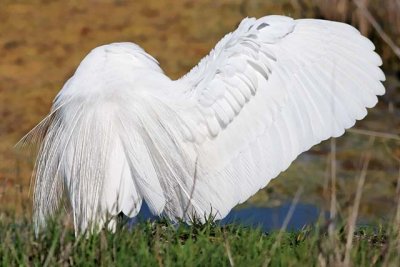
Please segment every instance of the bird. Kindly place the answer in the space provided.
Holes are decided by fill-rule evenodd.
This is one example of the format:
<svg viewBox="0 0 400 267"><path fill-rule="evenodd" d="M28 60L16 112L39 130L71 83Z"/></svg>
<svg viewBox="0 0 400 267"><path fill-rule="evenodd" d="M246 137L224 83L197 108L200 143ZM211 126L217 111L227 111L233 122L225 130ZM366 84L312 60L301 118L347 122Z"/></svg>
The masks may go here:
<svg viewBox="0 0 400 267"><path fill-rule="evenodd" d="M367 108L373 108L385 91L381 57L376 53L374 44L351 25L332 21L313 19L293 19L286 16L270 15L262 18L244 18L235 30L222 38L207 56L181 78L174 80L166 76L155 59L138 45L130 42L112 43L94 48L82 61L71 78L67 80L54 100L49 114L21 140L21 144L38 144L38 150L34 169L33 224L38 233L47 227L48 221L64 206L69 207L76 234L107 228L115 231L116 218L120 213L130 218L137 216L144 202L153 215L190 223L194 219L204 223L210 215L215 221L224 218L232 208L248 199L289 167L298 155L324 140L343 135L345 131L367 115Z"/></svg>

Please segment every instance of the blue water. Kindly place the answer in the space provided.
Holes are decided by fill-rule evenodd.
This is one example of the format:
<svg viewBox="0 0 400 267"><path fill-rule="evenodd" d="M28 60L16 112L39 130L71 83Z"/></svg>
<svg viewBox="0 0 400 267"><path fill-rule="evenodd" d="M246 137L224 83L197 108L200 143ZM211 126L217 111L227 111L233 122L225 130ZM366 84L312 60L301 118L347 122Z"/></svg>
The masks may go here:
<svg viewBox="0 0 400 267"><path fill-rule="evenodd" d="M288 213L291 205L290 203L286 203L280 206L270 208L266 207L258 207L252 206L233 210L221 221L223 224L235 222L242 225L253 227L260 227L264 232L281 228ZM313 205L298 203L296 206L287 226L287 230L299 230L305 226L314 224L318 219L322 211Z"/></svg>
<svg viewBox="0 0 400 267"><path fill-rule="evenodd" d="M264 231L276 230L281 228L290 208L291 203L287 203L276 207L263 207L251 206L238 209L234 209L220 222L223 224L235 223L250 227L259 227ZM298 230L305 226L314 224L318 219L322 211L314 205L298 203L295 208L293 215L292 215L287 227L288 230ZM138 221L142 221L148 219L153 220L157 218L151 214L146 204L144 204L139 214L136 218L130 220L128 224L133 225Z"/></svg>

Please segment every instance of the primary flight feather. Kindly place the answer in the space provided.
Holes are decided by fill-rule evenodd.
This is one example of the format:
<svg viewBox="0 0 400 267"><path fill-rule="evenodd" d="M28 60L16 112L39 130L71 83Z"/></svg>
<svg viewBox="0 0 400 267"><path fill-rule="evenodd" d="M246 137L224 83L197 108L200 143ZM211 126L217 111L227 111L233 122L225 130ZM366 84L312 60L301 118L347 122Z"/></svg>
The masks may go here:
<svg viewBox="0 0 400 267"><path fill-rule="evenodd" d="M294 20L283 16L267 16L259 19L245 18L235 31L226 35L204 59L186 75L175 81L163 74L156 60L134 43L115 43L98 47L91 51L81 63L75 73L66 83L55 99L50 114L24 138L23 142L39 142L40 146L35 169L34 220L37 231L45 226L46 220L57 211L64 196L70 204L77 233L107 225L114 228L113 218L121 212L130 217L136 216L144 200L153 214L166 216L172 220L181 219L188 221L194 217L200 220L211 214L217 219L223 218L236 205L246 200L288 167L299 154L325 139L342 135L344 131L366 116L367 110L377 104L377 96L385 93L382 83L385 77L379 66L383 63L374 50L374 45L351 26L342 23L311 19Z"/></svg>

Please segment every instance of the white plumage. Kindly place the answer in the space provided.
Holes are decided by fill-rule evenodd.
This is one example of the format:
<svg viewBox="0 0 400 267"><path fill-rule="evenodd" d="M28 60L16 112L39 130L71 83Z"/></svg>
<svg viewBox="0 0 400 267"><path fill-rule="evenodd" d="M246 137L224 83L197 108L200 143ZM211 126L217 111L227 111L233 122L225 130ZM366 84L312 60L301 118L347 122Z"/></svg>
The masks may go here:
<svg viewBox="0 0 400 267"><path fill-rule="evenodd" d="M113 227L112 217L122 212L131 217L137 215L144 200L153 214L164 215L173 220L180 218L187 221L193 216L201 220L212 213L216 219L222 219L236 205L246 200L288 167L299 154L325 139L341 135L358 120L366 116L367 109L377 104L377 96L386 92L381 82L386 78L380 69L381 59L374 51L374 45L354 28L346 24L312 19L296 20L281 16L268 16L259 19L249 18L243 20L235 31L226 35L204 59L184 77L175 81L164 75L156 60L133 43L117 43L101 46L90 52L56 97L50 114L24 138L23 142L32 141L41 143L36 165L36 179L34 195L34 219L37 230L45 226L46 219L57 211L65 194L70 204L77 233L103 225L110 218L109 226Z"/></svg>

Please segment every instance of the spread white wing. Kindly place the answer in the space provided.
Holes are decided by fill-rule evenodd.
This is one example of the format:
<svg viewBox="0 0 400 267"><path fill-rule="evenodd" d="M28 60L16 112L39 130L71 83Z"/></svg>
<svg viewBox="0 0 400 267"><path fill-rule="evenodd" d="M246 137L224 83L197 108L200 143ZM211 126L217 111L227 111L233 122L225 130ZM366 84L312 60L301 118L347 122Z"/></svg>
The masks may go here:
<svg viewBox="0 0 400 267"><path fill-rule="evenodd" d="M280 16L269 16L259 19L246 19L242 21L237 30L223 38L212 52L184 77L176 82L187 89L186 93L187 108L179 112L184 124L184 138L195 147L197 159L195 188L192 195L192 202L197 205L196 213L215 211L217 218L223 218L235 205L244 201L266 185L273 178L286 169L299 154L325 139L342 135L345 129L352 127L356 121L365 117L368 109L377 103L377 95L383 95L385 90L381 82L386 78L379 67L382 63L380 58L374 51L374 45L354 28L346 24L312 19L296 20Z"/></svg>
<svg viewBox="0 0 400 267"><path fill-rule="evenodd" d="M351 26L340 23L317 20L295 20L280 16L270 16L259 19L244 19L236 30L223 38L211 53L183 78L173 81L164 75L154 60L136 45L127 43L111 44L97 48L87 56L56 98L52 112L27 138L36 137L42 142L36 166L35 205L35 218L37 229L45 224L45 220L58 209L63 192L67 195L72 207L76 231L84 231L93 223L103 224L109 214L113 216L121 212L129 216L136 216L144 199L154 214L163 213L171 219L182 218L188 221L192 215L201 219L213 213L216 219L223 218L237 204L243 202L289 166L299 154L325 139L338 136L367 114L366 108L373 107L384 90L382 82L386 78L380 69L381 59L374 51L374 45Z"/></svg>

